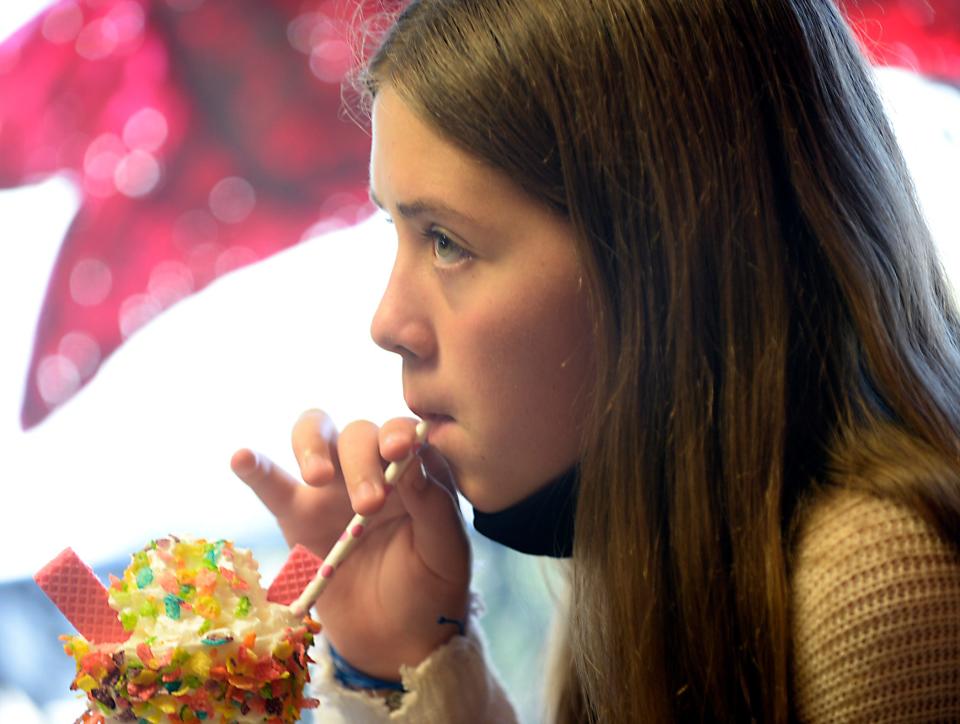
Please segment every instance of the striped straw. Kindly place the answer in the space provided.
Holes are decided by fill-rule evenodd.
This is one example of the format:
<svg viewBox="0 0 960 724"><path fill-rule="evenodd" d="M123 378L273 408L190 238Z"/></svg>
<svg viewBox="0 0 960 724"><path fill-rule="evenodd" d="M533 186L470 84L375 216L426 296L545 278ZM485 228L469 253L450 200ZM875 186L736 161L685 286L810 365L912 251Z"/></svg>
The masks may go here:
<svg viewBox="0 0 960 724"><path fill-rule="evenodd" d="M298 598L290 606L291 612L298 617L303 616L312 607L323 591L336 570L356 544L365 529L369 517L357 513L347 526L324 560L312 581L306 587ZM416 438L414 446L409 455L402 460L389 464L384 475L386 484L391 485L404 473L414 459L426 440L428 429L428 422L420 421L416 428Z"/></svg>

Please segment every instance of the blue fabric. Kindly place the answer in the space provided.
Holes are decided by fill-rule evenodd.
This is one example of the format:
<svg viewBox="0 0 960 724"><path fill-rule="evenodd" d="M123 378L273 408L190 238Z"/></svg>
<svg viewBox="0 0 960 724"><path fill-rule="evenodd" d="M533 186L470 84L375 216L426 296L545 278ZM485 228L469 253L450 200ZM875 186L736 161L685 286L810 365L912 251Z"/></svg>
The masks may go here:
<svg viewBox="0 0 960 724"><path fill-rule="evenodd" d="M328 644L334 670L334 677L343 687L361 690L369 689L399 691L405 691L401 682L379 679L371 676L355 668L340 655L332 644Z"/></svg>

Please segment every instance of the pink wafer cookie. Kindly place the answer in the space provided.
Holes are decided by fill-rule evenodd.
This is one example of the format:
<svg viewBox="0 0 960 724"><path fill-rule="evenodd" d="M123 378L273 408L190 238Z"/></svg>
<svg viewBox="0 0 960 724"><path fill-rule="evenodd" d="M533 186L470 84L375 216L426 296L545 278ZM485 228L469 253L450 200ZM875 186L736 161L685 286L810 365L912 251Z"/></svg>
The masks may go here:
<svg viewBox="0 0 960 724"><path fill-rule="evenodd" d="M109 643L125 641L129 636L119 621L116 612L109 606L107 590L93 572L76 554L71 548L67 548L34 575L34 580L82 636L92 643Z"/></svg>
<svg viewBox="0 0 960 724"><path fill-rule="evenodd" d="M307 585L314 577L324 561L301 544L297 544L291 551L286 561L267 591L268 600L279 604L288 605L297 599Z"/></svg>

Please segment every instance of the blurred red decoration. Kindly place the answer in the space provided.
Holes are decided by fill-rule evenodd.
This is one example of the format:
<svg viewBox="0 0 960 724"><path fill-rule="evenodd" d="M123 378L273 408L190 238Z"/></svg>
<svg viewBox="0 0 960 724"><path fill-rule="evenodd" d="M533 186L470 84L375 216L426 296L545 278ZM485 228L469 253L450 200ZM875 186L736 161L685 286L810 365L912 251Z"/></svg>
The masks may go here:
<svg viewBox="0 0 960 724"><path fill-rule="evenodd" d="M341 80L354 61L354 19L359 11L403 4L402 0L97 0L61 0L0 46L0 188L27 184L58 173L73 178L81 192L81 207L62 243L39 318L21 414L24 429L34 426L86 384L102 363L126 338L174 302L204 287L219 275L266 257L305 238L309 231L353 224L371 211L366 197L368 136L342 113ZM957 83L960 79L960 2L956 0L845 0L842 4L872 58Z"/></svg>
<svg viewBox="0 0 960 724"><path fill-rule="evenodd" d="M841 5L851 24L856 30L866 53L874 63L900 67L955 85L960 85L960 0L842 0Z"/></svg>
<svg viewBox="0 0 960 724"><path fill-rule="evenodd" d="M342 113L341 81L354 59L351 34L358 3L337 0L66 0L52 6L0 46L0 187L20 186L57 173L69 175L81 192L81 205L59 251L39 318L21 415L24 429L37 424L88 381L108 355L141 326L180 299L207 286L214 278L296 243L312 230L351 225L371 211L367 197L368 134Z"/></svg>

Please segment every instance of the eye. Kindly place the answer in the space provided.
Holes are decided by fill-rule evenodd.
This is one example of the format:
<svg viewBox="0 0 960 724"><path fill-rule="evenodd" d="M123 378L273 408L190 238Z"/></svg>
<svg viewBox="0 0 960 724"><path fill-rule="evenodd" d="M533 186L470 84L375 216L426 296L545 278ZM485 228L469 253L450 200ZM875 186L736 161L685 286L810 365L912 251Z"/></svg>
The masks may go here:
<svg viewBox="0 0 960 724"><path fill-rule="evenodd" d="M436 259L442 264L447 266L456 264L472 258L471 254L459 244L452 239L446 232L436 227L430 227L425 232L425 236L433 242L433 249Z"/></svg>

